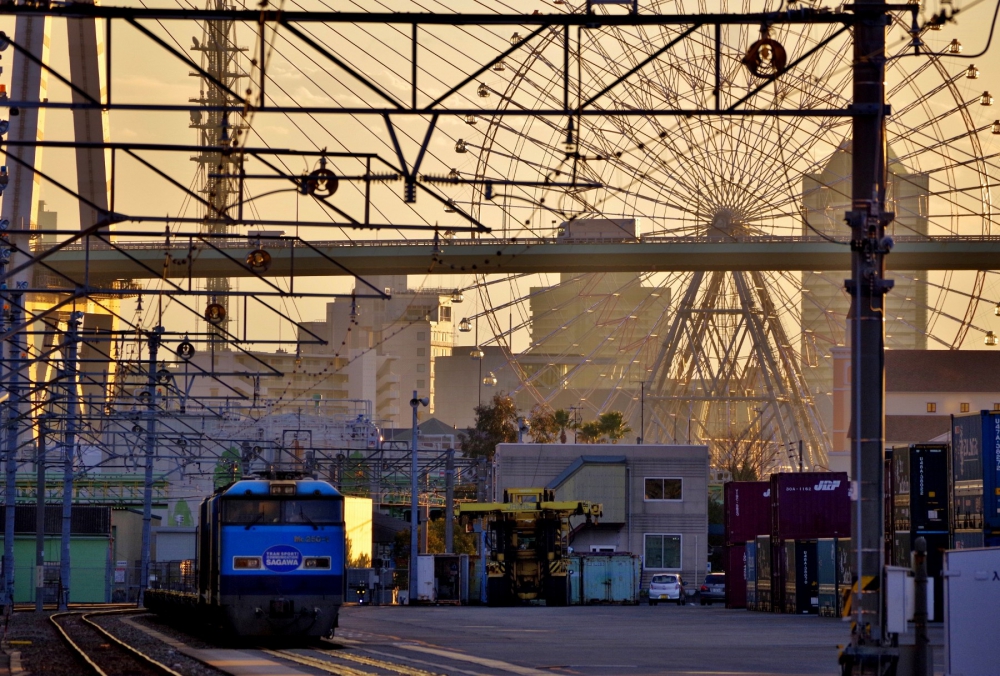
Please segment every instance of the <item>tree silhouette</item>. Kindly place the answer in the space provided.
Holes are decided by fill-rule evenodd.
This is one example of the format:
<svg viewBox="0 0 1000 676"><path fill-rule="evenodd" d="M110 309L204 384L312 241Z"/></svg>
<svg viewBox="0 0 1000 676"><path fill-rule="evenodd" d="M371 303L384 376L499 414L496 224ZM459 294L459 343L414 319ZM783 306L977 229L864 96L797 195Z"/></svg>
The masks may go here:
<svg viewBox="0 0 1000 676"><path fill-rule="evenodd" d="M597 420L586 422L579 426L578 440L584 443L616 443L632 432L631 428L624 423L624 413L618 411L611 411L600 415Z"/></svg>
<svg viewBox="0 0 1000 676"><path fill-rule="evenodd" d="M518 411L513 398L502 392L497 392L489 403L475 407L476 420L473 429L459 435L459 442L463 451L467 457L485 457L491 460L495 453L497 444L517 442L518 436Z"/></svg>

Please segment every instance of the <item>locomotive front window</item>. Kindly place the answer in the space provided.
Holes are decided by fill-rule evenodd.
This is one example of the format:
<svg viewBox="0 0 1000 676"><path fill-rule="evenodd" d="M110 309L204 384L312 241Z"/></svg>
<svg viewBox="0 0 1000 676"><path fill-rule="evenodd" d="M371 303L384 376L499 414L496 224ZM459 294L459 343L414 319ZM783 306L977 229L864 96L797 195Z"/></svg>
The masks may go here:
<svg viewBox="0 0 1000 676"><path fill-rule="evenodd" d="M284 523L317 525L322 524L336 524L343 521L342 510L342 502L338 500L286 500L284 504Z"/></svg>
<svg viewBox="0 0 1000 676"><path fill-rule="evenodd" d="M230 524L274 524L280 522L281 508L281 501L277 500L243 499L231 499L223 501L223 522Z"/></svg>

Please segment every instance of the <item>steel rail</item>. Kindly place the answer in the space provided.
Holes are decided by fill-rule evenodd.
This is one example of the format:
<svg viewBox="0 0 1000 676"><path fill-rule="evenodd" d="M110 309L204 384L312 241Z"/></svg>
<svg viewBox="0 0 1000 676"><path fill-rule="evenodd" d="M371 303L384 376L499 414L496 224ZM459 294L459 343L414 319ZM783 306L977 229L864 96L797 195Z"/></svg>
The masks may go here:
<svg viewBox="0 0 1000 676"><path fill-rule="evenodd" d="M171 676L184 676L166 665L159 662L118 638L88 618L94 616L141 612L141 609L133 609L101 611L89 613L74 611L52 614L49 619L64 639L95 672L101 676L111 676L87 655L86 651L82 648L70 637L68 633L58 622L57 618L73 615L80 615L80 620L131 654L147 663L155 669Z"/></svg>

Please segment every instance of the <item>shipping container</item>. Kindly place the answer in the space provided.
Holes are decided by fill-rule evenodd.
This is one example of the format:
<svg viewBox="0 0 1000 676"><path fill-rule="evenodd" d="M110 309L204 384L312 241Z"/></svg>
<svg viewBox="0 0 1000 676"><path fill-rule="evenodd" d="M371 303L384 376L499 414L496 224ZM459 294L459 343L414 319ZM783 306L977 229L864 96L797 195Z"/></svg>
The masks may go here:
<svg viewBox="0 0 1000 676"><path fill-rule="evenodd" d="M770 560L771 568L771 613L785 613L785 584L787 564L786 557L785 543L772 537L771 542L771 556Z"/></svg>
<svg viewBox="0 0 1000 676"><path fill-rule="evenodd" d="M982 529L976 530L956 530L953 535L953 549L971 549L982 548L988 546L999 546L994 544L987 545L985 535Z"/></svg>
<svg viewBox="0 0 1000 676"><path fill-rule="evenodd" d="M725 552L726 608L747 608L746 549L745 544L727 546Z"/></svg>
<svg viewBox="0 0 1000 676"><path fill-rule="evenodd" d="M784 612L791 614L818 614L819 588L817 565L817 540L798 540L784 542Z"/></svg>
<svg viewBox="0 0 1000 676"><path fill-rule="evenodd" d="M745 545L745 569L746 591L746 606L749 611L757 611L757 595L756 548L756 540L748 540Z"/></svg>
<svg viewBox="0 0 1000 676"><path fill-rule="evenodd" d="M817 612L820 617L839 617L838 612L839 584L837 558L837 538L827 538L818 540L816 550L818 591L818 605Z"/></svg>
<svg viewBox="0 0 1000 676"><path fill-rule="evenodd" d="M897 566L905 568L912 568L913 564L911 557L915 544L916 538L921 537L927 542L927 577L934 578L934 613L935 621L940 622L944 616L944 581L942 574L944 563L944 552L950 548L949 543L950 537L948 533L919 533L911 535L905 531L897 531L893 540L893 548Z"/></svg>
<svg viewBox="0 0 1000 676"><path fill-rule="evenodd" d="M771 515L770 482L759 481L757 482L727 482L724 487L724 525L726 545L742 545L747 541L759 535L771 534L770 522Z"/></svg>
<svg viewBox="0 0 1000 676"><path fill-rule="evenodd" d="M956 547L975 531L983 532L984 541L1000 533L1000 412L982 411L977 414L962 416L952 416L952 439L951 450L952 472L953 528Z"/></svg>
<svg viewBox="0 0 1000 676"><path fill-rule="evenodd" d="M894 480L894 449L885 449L883 465L883 539L884 561L889 565L893 560L893 538L895 531L895 525L894 511L895 507Z"/></svg>
<svg viewBox="0 0 1000 676"><path fill-rule="evenodd" d="M948 477L949 449L947 445L920 444L894 449L892 462L893 532L905 531L913 534L949 532L949 485Z"/></svg>
<svg viewBox="0 0 1000 676"><path fill-rule="evenodd" d="M569 603L573 605L600 604L634 604L639 602L641 567L640 556L622 553L606 554L591 554L570 556L568 562L569 584Z"/></svg>
<svg viewBox="0 0 1000 676"><path fill-rule="evenodd" d="M771 474L771 490L772 508L771 535L775 540L813 539L835 537L851 537L851 522L848 491L849 485L846 473L828 472L804 472Z"/></svg>
<svg viewBox="0 0 1000 676"><path fill-rule="evenodd" d="M756 610L763 612L772 612L772 567L771 562L772 552L770 535L757 536L755 549L756 557Z"/></svg>
<svg viewBox="0 0 1000 676"><path fill-rule="evenodd" d="M851 592L854 582L855 558L852 554L852 540L848 538L838 538L836 542L837 552L837 564L838 608L837 617L843 617L846 599Z"/></svg>

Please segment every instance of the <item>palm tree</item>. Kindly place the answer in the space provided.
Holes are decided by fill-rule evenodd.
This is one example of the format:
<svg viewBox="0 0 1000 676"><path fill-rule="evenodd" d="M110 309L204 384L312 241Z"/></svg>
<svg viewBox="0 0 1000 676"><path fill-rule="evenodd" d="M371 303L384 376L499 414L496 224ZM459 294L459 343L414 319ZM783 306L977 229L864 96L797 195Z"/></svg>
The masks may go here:
<svg viewBox="0 0 1000 676"><path fill-rule="evenodd" d="M568 410L562 409L558 409L553 414L553 422L559 431L559 439L561 443L565 444L567 441L566 429L571 427L571 416Z"/></svg>
<svg viewBox="0 0 1000 676"><path fill-rule="evenodd" d="M580 442L587 443L600 443L603 439L604 434L598 421L591 421L581 424L578 429L579 431L578 438Z"/></svg>
<svg viewBox="0 0 1000 676"><path fill-rule="evenodd" d="M632 432L631 428L625 424L623 412L617 411L610 411L599 416L597 423L603 436L607 437L612 443L616 443Z"/></svg>

